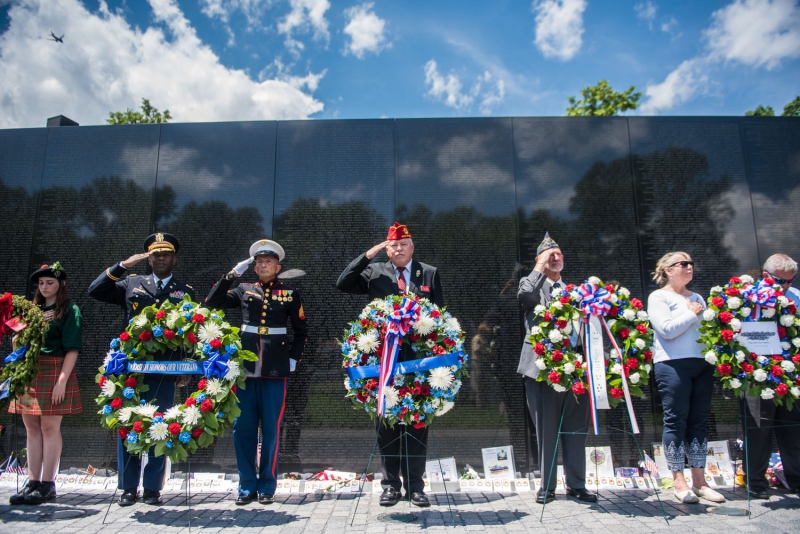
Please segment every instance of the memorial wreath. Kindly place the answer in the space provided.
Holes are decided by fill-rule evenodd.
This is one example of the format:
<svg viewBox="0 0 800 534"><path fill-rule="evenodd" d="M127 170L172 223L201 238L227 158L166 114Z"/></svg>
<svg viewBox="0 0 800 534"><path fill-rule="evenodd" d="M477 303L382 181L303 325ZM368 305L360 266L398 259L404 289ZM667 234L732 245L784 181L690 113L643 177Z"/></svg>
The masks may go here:
<svg viewBox="0 0 800 534"><path fill-rule="evenodd" d="M586 393L590 378L587 372L585 359L574 349L578 336L577 330L580 321L587 322L591 315L604 319L604 328L613 349L604 355L605 381L609 388L607 393L609 405L613 407L621 402L626 385L632 396L642 397L644 393L641 388L648 384L652 363L653 332L650 327L649 318L640 299L631 298L629 290L623 287L605 284L595 276L579 286L570 284L563 288L553 288L551 306L538 305L534 309L535 320L528 337L538 358L535 363L539 371L536 381L545 381L557 391L563 392L570 388L576 396Z"/></svg>
<svg viewBox="0 0 800 534"><path fill-rule="evenodd" d="M2 402L19 397L27 391L37 376L39 354L44 342L45 336L49 326L39 306L21 296L13 295L6 292L0 298L0 342L4 335L16 335L15 344L17 348L4 359L4 365L0 374L0 388L2 392Z"/></svg>
<svg viewBox="0 0 800 534"><path fill-rule="evenodd" d="M711 288L707 307L702 316L699 342L705 346L704 358L715 367L715 376L720 379L723 388L731 389L738 394L746 391L750 395L773 401L779 405L785 404L790 410L796 399L800 398L800 377L796 369L800 364L800 321L797 316L797 308L772 279L767 278L756 281L748 275L732 277L726 285ZM775 324L780 344L780 353L759 355L747 349L742 338L743 323L764 322Z"/></svg>
<svg viewBox="0 0 800 534"><path fill-rule="evenodd" d="M159 307L147 306L110 345L110 350L95 379L102 392L96 399L103 428L116 429L130 454L142 455L153 445L157 456L166 455L173 461L184 460L199 447L208 447L240 413L235 393L238 387L244 387L243 361L256 361L257 355L243 349L237 328L224 321L224 313L201 306L187 298L177 304L166 302ZM149 389L138 370L147 370L148 362L153 362L151 371L173 374L204 374L196 389L185 401L162 412L159 407L142 399L140 395ZM176 350L183 351L190 356L190 360L153 363L157 355Z"/></svg>
<svg viewBox="0 0 800 534"><path fill-rule="evenodd" d="M420 428L430 425L433 420L451 410L463 379L469 376L467 366L468 356L463 352L464 333L457 319L425 298L414 296L391 295L383 299L375 299L364 308L356 321L350 323L341 346L346 377L344 383L355 409L364 410L372 417L381 416L385 425L405 424ZM403 344L409 345L419 358L413 361L395 362Z"/></svg>

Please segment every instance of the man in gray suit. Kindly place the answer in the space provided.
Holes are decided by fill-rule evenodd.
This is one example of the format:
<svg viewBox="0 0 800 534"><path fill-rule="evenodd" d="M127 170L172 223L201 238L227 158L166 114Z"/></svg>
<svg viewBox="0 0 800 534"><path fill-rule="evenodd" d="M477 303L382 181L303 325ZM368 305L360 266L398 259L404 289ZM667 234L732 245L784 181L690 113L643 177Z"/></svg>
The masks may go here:
<svg viewBox="0 0 800 534"><path fill-rule="evenodd" d="M537 305L550 306L552 289L565 287L560 274L564 266L564 256L558 244L547 233L537 249L536 263L532 272L519 281L518 299L524 309L526 332L526 338L523 345L517 372L523 375L527 405L535 426L539 451L539 467L542 478L542 488L537 492L536 502L541 503L555 501L556 469L551 467L557 454L556 445L561 417L563 412L560 441L562 446L567 495L586 502L597 502L597 495L585 489L585 446L589 416L589 400L587 395L578 404L571 390L556 392L546 381L538 382L535 378L542 372L536 364L537 357L527 336L535 321L534 309Z"/></svg>

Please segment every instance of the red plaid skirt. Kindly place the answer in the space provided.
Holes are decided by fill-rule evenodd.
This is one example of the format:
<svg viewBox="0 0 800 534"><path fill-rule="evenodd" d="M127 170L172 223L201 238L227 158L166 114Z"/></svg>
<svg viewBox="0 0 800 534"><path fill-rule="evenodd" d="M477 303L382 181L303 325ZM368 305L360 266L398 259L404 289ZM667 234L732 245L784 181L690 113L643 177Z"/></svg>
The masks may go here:
<svg viewBox="0 0 800 534"><path fill-rule="evenodd" d="M65 389L65 398L59 405L53 405L51 399L53 390L60 374L64 359L60 357L54 357L40 354L39 359L37 376L27 393L17 399L10 402L8 412L27 415L50 416L76 414L82 412L82 407L76 372L72 370Z"/></svg>

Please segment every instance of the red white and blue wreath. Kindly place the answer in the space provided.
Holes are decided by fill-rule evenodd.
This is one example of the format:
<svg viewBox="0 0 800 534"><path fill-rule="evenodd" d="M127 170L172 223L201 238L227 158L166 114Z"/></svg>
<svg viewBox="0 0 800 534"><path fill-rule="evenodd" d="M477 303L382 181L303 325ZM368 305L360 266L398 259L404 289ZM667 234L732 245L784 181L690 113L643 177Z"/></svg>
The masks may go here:
<svg viewBox="0 0 800 534"><path fill-rule="evenodd" d="M464 333L457 319L425 298L393 295L382 299L376 299L365 307L357 320L350 323L341 346L346 374L344 385L356 409L367 411L371 418L379 416L386 425L405 424L420 428L430 425L434 418L446 414L454 405L456 396L462 385L462 379L469 376L467 369L468 355L463 351ZM419 358L412 361L396 362L399 351L403 344L409 345Z"/></svg>

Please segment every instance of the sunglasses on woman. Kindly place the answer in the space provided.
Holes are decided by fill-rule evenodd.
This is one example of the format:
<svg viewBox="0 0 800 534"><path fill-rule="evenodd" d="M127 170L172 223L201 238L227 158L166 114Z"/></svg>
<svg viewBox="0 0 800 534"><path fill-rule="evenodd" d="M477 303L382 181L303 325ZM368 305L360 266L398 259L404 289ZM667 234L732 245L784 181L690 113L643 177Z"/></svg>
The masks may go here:
<svg viewBox="0 0 800 534"><path fill-rule="evenodd" d="M680 265L682 268L686 268L689 266L694 266L694 262L692 261L678 261L668 266L668 268Z"/></svg>

